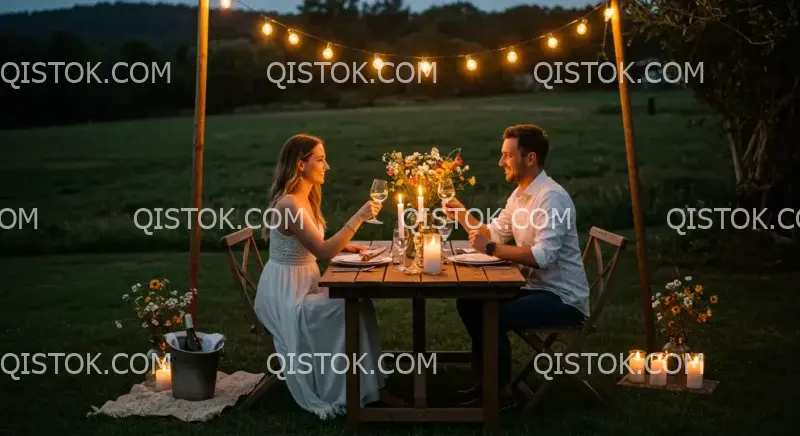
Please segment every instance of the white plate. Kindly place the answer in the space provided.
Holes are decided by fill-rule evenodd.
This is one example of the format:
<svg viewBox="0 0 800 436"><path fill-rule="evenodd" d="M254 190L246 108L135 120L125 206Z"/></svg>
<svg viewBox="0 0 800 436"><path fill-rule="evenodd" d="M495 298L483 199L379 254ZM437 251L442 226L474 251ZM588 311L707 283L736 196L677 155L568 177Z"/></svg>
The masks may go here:
<svg viewBox="0 0 800 436"><path fill-rule="evenodd" d="M468 253L464 254L461 254L449 257L449 261L450 260L457 263L469 264L474 265L488 265L492 264L505 263L505 261L496 257L487 255L482 253Z"/></svg>
<svg viewBox="0 0 800 436"><path fill-rule="evenodd" d="M361 261L361 255L357 253L351 253L349 254L341 254L334 257L330 262L341 264L363 266L379 265L391 263L392 259L391 256L381 255L368 261Z"/></svg>

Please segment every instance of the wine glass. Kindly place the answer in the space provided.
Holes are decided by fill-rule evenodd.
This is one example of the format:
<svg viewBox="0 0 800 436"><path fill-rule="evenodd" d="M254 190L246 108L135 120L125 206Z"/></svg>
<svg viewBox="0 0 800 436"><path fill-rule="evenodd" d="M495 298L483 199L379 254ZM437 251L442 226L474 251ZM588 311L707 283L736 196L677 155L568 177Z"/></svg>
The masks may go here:
<svg viewBox="0 0 800 436"><path fill-rule="evenodd" d="M441 200L445 203L452 199L455 195L455 188L452 179L448 178L441 181L438 186L438 194ZM445 217L448 224L454 221L449 217ZM448 231L448 236L452 229L451 225L450 231Z"/></svg>
<svg viewBox="0 0 800 436"><path fill-rule="evenodd" d="M379 179L374 179L370 190L370 194L373 200L381 202L381 203L388 198L388 185L386 181ZM367 223L374 224L384 224L374 217L371 219L366 221Z"/></svg>
<svg viewBox="0 0 800 436"><path fill-rule="evenodd" d="M392 259L394 264L393 269L396 271L401 272L406 270L405 261L406 251L410 244L413 238L411 232L408 228L405 228L403 233L401 235L399 227L393 230L392 245ZM395 262L395 261L398 256L400 260L399 262Z"/></svg>
<svg viewBox="0 0 800 436"><path fill-rule="evenodd" d="M440 221L437 229L442 238L442 252L450 252L451 250L447 249L446 243L448 238L454 230L455 221L446 217L438 221Z"/></svg>
<svg viewBox="0 0 800 436"><path fill-rule="evenodd" d="M447 202L455 196L455 188L452 179L448 178L441 181L438 186L438 194L440 198L443 202Z"/></svg>

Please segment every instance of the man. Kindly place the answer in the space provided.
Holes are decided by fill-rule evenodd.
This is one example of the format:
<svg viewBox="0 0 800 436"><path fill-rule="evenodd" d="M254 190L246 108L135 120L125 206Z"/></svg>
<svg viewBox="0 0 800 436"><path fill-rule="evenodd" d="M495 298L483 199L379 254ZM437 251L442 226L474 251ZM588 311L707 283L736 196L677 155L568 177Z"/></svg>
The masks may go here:
<svg viewBox="0 0 800 436"><path fill-rule="evenodd" d="M507 333L512 330L554 326L568 326L582 323L589 314L589 288L582 260L582 254L577 233L575 208L569 194L545 173L544 167L549 147L549 139L542 129L534 125L514 125L504 131L499 166L504 169L506 181L518 184L501 213L487 225L482 224L467 212L467 208L455 198L443 205L446 214L455 219L468 230L471 245L476 251L519 264L527 282L519 296L499 303L499 368L498 381L501 388L501 404L508 405L513 402L507 386L511 380L511 348ZM482 321L482 308L480 300L457 300L458 312L472 340L473 369L481 375ZM465 393L481 395L480 384ZM504 244L513 238L516 246Z"/></svg>

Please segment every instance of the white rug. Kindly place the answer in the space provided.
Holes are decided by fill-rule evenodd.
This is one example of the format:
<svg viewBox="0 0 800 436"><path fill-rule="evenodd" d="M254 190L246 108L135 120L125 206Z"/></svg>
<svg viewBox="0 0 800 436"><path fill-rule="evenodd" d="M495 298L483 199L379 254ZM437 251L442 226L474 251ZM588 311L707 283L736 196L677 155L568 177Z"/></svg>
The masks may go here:
<svg viewBox="0 0 800 436"><path fill-rule="evenodd" d="M171 390L157 392L151 382L145 382L134 385L129 393L121 396L116 401L108 401L100 408L92 406L93 411L87 413L87 416L105 415L117 418L132 416L172 416L183 421L207 421L219 415L226 407L235 405L240 396L249 394L265 374L253 374L242 371L238 371L230 375L218 371L214 398L202 401L190 401L173 398Z"/></svg>

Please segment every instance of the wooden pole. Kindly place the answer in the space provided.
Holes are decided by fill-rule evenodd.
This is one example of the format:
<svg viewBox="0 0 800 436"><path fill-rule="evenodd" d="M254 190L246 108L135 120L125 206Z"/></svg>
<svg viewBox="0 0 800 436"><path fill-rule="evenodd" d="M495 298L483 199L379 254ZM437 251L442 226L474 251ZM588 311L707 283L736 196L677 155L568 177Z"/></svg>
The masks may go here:
<svg viewBox="0 0 800 436"><path fill-rule="evenodd" d="M645 230L639 192L639 177L634 142L633 127L628 89L623 72L625 63L623 38L622 19L618 0L611 0L611 6L614 12L612 19L612 28L617 66L619 90L621 105L627 161L635 231L637 257L641 288L641 295L646 337L646 346L649 351L655 351L655 341L650 283L647 260Z"/></svg>
<svg viewBox="0 0 800 436"><path fill-rule="evenodd" d="M195 130L193 152L193 167L192 206L195 211L191 229L189 277L189 288L198 290L197 298L192 301L189 311L192 315L195 326L198 326L197 315L197 306L199 298L198 280L201 237L201 229L199 223L199 212L202 207L202 187L206 100L209 12L209 0L198 0L198 28L195 117Z"/></svg>

